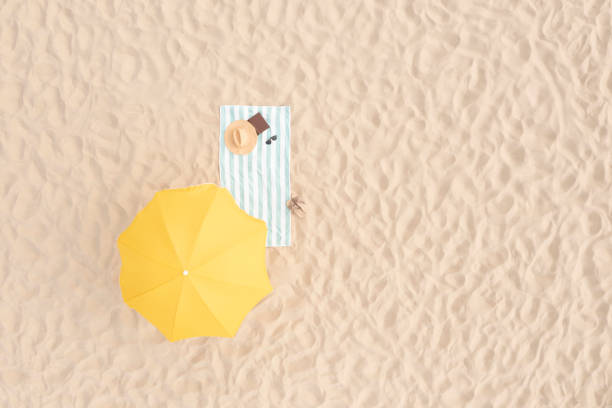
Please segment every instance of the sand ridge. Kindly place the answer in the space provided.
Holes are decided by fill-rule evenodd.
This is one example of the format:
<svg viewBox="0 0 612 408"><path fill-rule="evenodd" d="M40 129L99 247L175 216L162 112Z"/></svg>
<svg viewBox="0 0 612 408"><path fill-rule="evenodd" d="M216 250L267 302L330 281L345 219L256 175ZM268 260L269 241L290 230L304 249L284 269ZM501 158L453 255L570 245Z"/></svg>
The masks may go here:
<svg viewBox="0 0 612 408"><path fill-rule="evenodd" d="M133 1L7 0L0 5L0 231L0 406L22 407L611 407L612 373L612 211L610 205L612 178L612 66L610 1L565 2L421 1L362 0L350 4L340 1ZM307 217L293 220L293 248L268 249L268 268L275 291L249 314L234 339L201 338L171 343L122 301L118 285L120 262L115 239L157 190L218 181L218 106L225 104L291 105L292 113L292 188L307 201Z"/></svg>

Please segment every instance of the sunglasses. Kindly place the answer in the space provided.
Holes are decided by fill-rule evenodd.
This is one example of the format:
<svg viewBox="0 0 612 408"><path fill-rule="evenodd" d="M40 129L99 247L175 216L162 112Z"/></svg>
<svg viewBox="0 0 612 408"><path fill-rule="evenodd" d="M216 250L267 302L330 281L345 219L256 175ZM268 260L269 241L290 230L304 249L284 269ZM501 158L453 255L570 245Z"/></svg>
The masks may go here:
<svg viewBox="0 0 612 408"><path fill-rule="evenodd" d="M266 142L266 144L270 145L272 142L273 141L277 140L277 136L275 135L271 136Z"/></svg>

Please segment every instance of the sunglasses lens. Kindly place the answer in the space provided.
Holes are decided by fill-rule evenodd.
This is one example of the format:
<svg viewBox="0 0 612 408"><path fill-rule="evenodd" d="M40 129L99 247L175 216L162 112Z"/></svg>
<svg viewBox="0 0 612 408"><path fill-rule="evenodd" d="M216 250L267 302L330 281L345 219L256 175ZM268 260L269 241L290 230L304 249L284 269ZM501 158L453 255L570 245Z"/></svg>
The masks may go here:
<svg viewBox="0 0 612 408"><path fill-rule="evenodd" d="M270 145L272 143L270 142L272 141L268 140L267 139L266 144Z"/></svg>
<svg viewBox="0 0 612 408"><path fill-rule="evenodd" d="M277 138L277 137L275 134L274 137L273 135L271 139L275 141Z"/></svg>

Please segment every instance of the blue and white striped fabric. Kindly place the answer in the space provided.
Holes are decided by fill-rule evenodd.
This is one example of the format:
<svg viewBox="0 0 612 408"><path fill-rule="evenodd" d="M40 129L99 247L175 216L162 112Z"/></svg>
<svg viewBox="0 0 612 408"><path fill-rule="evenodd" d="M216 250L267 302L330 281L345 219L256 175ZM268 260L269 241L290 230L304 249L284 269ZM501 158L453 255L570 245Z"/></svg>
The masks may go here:
<svg viewBox="0 0 612 408"><path fill-rule="evenodd" d="M290 199L290 106L251 106L227 105L220 107L220 137L219 160L221 185L229 190L240 207L249 214L266 222L268 230L266 247L291 246L291 214L285 203ZM227 149L224 139L225 128L232 122L241 119L246 120L259 112L271 127L259 135L257 144L251 153L244 155L235 155ZM268 146L265 142L273 135L278 135L277 139Z"/></svg>

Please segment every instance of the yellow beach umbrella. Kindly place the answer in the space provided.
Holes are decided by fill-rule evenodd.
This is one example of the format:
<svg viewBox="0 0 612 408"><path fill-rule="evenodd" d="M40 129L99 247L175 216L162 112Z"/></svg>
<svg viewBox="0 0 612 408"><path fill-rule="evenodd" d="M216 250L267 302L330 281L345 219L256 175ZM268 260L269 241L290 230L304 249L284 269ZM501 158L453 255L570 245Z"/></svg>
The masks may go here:
<svg viewBox="0 0 612 408"><path fill-rule="evenodd" d="M272 291L265 265L265 245L267 230L265 223L248 215L238 207L228 190L212 184L158 192L120 236L118 242L122 262L120 285L125 302L140 313L154 325L171 341L198 336L234 336L247 313L263 298Z"/></svg>

